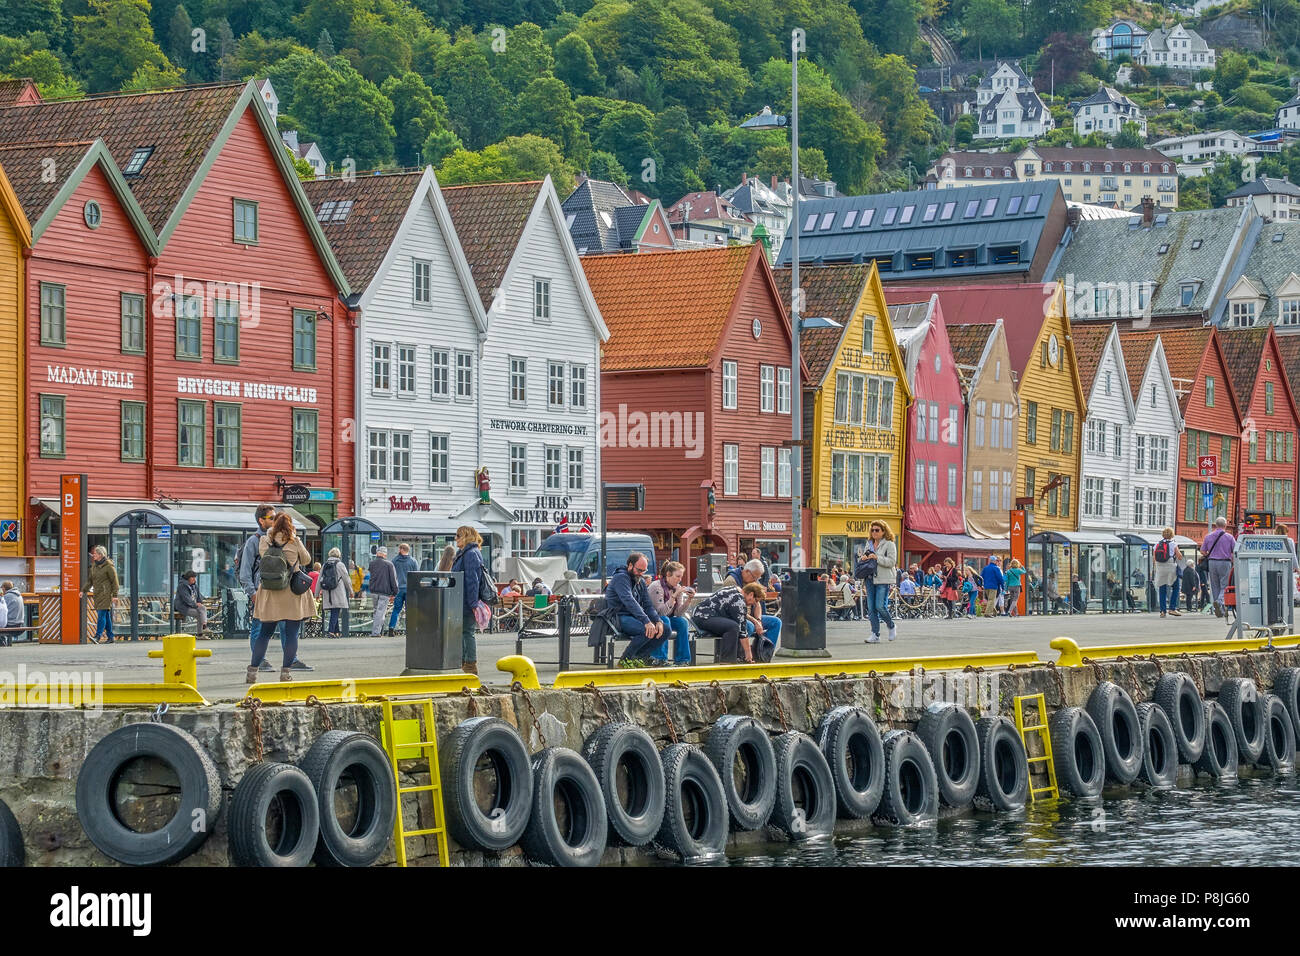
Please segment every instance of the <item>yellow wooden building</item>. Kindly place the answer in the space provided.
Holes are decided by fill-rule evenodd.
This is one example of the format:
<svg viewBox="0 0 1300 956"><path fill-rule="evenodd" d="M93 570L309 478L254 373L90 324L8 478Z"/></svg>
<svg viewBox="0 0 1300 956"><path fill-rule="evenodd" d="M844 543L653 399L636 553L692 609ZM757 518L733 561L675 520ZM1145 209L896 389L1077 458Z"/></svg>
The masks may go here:
<svg viewBox="0 0 1300 956"><path fill-rule="evenodd" d="M25 328L25 253L32 247L32 231L11 182L0 165L0 355L4 356L5 375L0 375L0 519L21 519L28 513L24 496L26 481L24 468L25 420L24 406L26 367L24 332ZM23 555L25 537L30 537L30 529L23 528L24 534L15 542L0 540L0 556Z"/></svg>
<svg viewBox="0 0 1300 956"><path fill-rule="evenodd" d="M881 518L889 524L902 552L903 477L907 415L912 399L903 362L893 332L876 263L800 267L803 318L828 318L841 325L837 328L805 328L801 333L801 350L809 375L803 389L805 446L803 465L806 524L804 544L810 566L823 567L840 562L849 568L857 547L867 542L870 522ZM774 271L786 299L791 293L789 267Z"/></svg>

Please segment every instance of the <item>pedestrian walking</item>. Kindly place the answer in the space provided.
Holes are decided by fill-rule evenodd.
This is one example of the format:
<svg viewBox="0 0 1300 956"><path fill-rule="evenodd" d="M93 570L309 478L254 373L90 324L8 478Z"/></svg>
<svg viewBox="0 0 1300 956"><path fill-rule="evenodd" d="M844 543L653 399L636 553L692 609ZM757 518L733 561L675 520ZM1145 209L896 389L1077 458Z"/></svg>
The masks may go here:
<svg viewBox="0 0 1300 956"><path fill-rule="evenodd" d="M197 621L197 636L202 636L206 628L206 610L197 586L197 573L191 569L181 575L173 601L173 613L183 620L192 617Z"/></svg>
<svg viewBox="0 0 1300 956"><path fill-rule="evenodd" d="M4 628L0 635L0 646L7 647L12 646L13 635L21 628L25 626L25 611L23 599L12 581L7 580L0 583L0 627Z"/></svg>
<svg viewBox="0 0 1300 956"><path fill-rule="evenodd" d="M364 577L364 573L354 560L349 558L348 564L349 570L349 576L352 587L352 594L355 596L361 594Z"/></svg>
<svg viewBox="0 0 1300 956"><path fill-rule="evenodd" d="M372 637L379 637L385 628L385 620L390 606L397 593L398 587L395 566L387 557L388 551L386 547L381 546L376 549L375 556L368 567L369 583L369 590L374 600L374 611L372 625Z"/></svg>
<svg viewBox="0 0 1300 956"><path fill-rule="evenodd" d="M1005 573L1006 595L1006 607L1005 616L1014 617L1019 616L1019 610L1018 603L1026 571L1018 559L1013 558L1010 563Z"/></svg>
<svg viewBox="0 0 1300 956"><path fill-rule="evenodd" d="M325 636L339 639L342 635L340 627L340 612L349 607L350 600L354 593L351 577L347 574L341 560L340 548L331 548L317 584L321 598L322 613L329 611Z"/></svg>
<svg viewBox="0 0 1300 956"><path fill-rule="evenodd" d="M112 614L113 601L121 588L115 565L108 557L107 550L102 546L97 546L92 551L92 561L89 573L89 580L93 606L97 616L96 632L93 642L98 644L113 643L115 639L113 631Z"/></svg>
<svg viewBox="0 0 1300 956"><path fill-rule="evenodd" d="M961 598L962 575L954 559L950 557L944 559L942 570L942 581L939 592L941 600L947 611L947 619L952 620L956 614L957 605Z"/></svg>
<svg viewBox="0 0 1300 956"><path fill-rule="evenodd" d="M893 642L897 636L896 624L888 608L889 591L897 576L897 547L890 527L883 520L873 520L869 528L870 539L866 551L867 556L875 558L876 568L874 576L866 589L868 612L872 634L865 643L880 643L880 627L882 618L888 627L888 639Z"/></svg>
<svg viewBox="0 0 1300 956"><path fill-rule="evenodd" d="M1237 541L1232 534L1227 531L1227 522L1225 517L1221 516L1215 520L1215 529L1208 534L1202 543L1201 550L1206 554L1208 561L1210 596L1216 616L1225 617L1224 594L1231 575L1232 559Z"/></svg>
<svg viewBox="0 0 1300 956"><path fill-rule="evenodd" d="M397 586L397 592L393 603L387 632L390 636L394 635L397 621L400 614L406 603L407 591L407 575L412 571L418 570L417 562L410 556L410 545L404 542L398 545L398 555L392 562L396 574Z"/></svg>
<svg viewBox="0 0 1300 956"><path fill-rule="evenodd" d="M283 644L280 682L291 681L301 623L315 614L316 604L308 585L299 593L295 592L296 573L311 565L311 555L298 538L292 521L287 514L278 514L259 542L259 584L255 599L260 627L252 648L251 662L246 671L246 683L254 683L271 638L280 624L283 628Z"/></svg>
<svg viewBox="0 0 1300 956"><path fill-rule="evenodd" d="M966 565L963 569L963 582L960 590L963 597L963 604L964 616L970 618L977 617L977 603L980 586L980 580L972 566Z"/></svg>
<svg viewBox="0 0 1300 956"><path fill-rule="evenodd" d="M1181 576L1181 592L1188 614L1195 610L1195 604L1199 589L1200 582L1195 560L1188 557Z"/></svg>
<svg viewBox="0 0 1300 956"><path fill-rule="evenodd" d="M481 553L482 536L472 526L462 526L457 529L455 541L459 549L450 570L462 572L463 594L462 646L462 670L467 673L478 674L475 629L478 623L474 613L475 606L480 600L480 583L486 573Z"/></svg>
<svg viewBox="0 0 1300 956"><path fill-rule="evenodd" d="M1181 551L1174 542L1174 529L1166 526L1162 532L1162 538L1155 546L1153 555L1154 559L1153 581L1158 591L1160 617L1165 618L1167 613L1173 616L1182 616L1178 608L1178 596L1177 571L1182 565L1183 560Z"/></svg>
<svg viewBox="0 0 1300 956"><path fill-rule="evenodd" d="M985 616L997 616L997 602L1005 582L1005 577L1000 566L1000 558L996 555L992 555L988 560L981 576L984 590L985 608Z"/></svg>

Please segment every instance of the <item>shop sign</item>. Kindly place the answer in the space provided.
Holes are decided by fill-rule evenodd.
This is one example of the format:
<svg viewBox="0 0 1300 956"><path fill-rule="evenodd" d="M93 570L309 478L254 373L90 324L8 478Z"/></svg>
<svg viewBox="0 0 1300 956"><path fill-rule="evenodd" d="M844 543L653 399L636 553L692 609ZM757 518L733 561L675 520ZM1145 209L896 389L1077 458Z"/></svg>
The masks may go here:
<svg viewBox="0 0 1300 956"><path fill-rule="evenodd" d="M134 373L104 368L91 368L57 365L47 365L47 382L69 385L78 385L91 387L130 390L134 390Z"/></svg>
<svg viewBox="0 0 1300 956"><path fill-rule="evenodd" d="M298 386L259 382L191 377L177 377L177 389L179 394L200 395L219 397L238 397L306 404L317 404L317 389Z"/></svg>
<svg viewBox="0 0 1300 956"><path fill-rule="evenodd" d="M585 436L589 434L589 426L585 424L580 424L557 422L543 422L492 418L488 420L488 428L502 431Z"/></svg>
<svg viewBox="0 0 1300 956"><path fill-rule="evenodd" d="M282 493L282 503L292 505L302 504L312 499L309 487L299 484L291 484L285 486Z"/></svg>
<svg viewBox="0 0 1300 956"><path fill-rule="evenodd" d="M846 522L846 534L868 534L872 520L850 520Z"/></svg>
<svg viewBox="0 0 1300 956"><path fill-rule="evenodd" d="M858 448L868 450L896 450L897 440L894 432L881 429L868 429L848 427L834 427L827 430L825 444L837 448Z"/></svg>
<svg viewBox="0 0 1300 956"><path fill-rule="evenodd" d="M406 498L395 496L389 496L389 512L429 512L431 507L429 502L422 501L416 496L412 495Z"/></svg>
<svg viewBox="0 0 1300 956"><path fill-rule="evenodd" d="M337 492L333 489L309 489L309 500L313 501L332 502L337 500Z"/></svg>
<svg viewBox="0 0 1300 956"><path fill-rule="evenodd" d="M757 532L787 532L787 523L763 520L759 521L743 520L743 530Z"/></svg>
<svg viewBox="0 0 1300 956"><path fill-rule="evenodd" d="M874 352L864 355L854 349L846 349L841 352L839 364L845 367L873 371L890 372L894 370L893 360L891 354L886 352Z"/></svg>
<svg viewBox="0 0 1300 956"><path fill-rule="evenodd" d="M515 523L526 524L535 524L557 526L563 522L569 523L575 530L581 527L585 522L591 522L594 527L595 513L588 511L576 511L558 510L554 511L540 510L517 510L513 512L512 519Z"/></svg>
<svg viewBox="0 0 1300 956"><path fill-rule="evenodd" d="M0 522L0 542L9 543L19 542L21 535L21 519L2 519Z"/></svg>

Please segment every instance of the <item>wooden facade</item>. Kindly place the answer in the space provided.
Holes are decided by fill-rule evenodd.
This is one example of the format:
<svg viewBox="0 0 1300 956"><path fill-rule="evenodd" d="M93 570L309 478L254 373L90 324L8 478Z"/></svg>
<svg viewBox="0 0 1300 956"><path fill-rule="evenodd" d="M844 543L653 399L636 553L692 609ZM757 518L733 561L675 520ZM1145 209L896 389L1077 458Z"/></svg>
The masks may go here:
<svg viewBox="0 0 1300 956"><path fill-rule="evenodd" d="M26 373L24 329L25 325L25 286L26 258L32 244L31 227L0 159L0 354L12 357L7 364L9 373L0 378L0 420L7 424L0 432L0 518L23 519L26 512L25 491L25 421L24 404ZM0 540L0 556L24 555L24 539L21 533L17 541Z"/></svg>

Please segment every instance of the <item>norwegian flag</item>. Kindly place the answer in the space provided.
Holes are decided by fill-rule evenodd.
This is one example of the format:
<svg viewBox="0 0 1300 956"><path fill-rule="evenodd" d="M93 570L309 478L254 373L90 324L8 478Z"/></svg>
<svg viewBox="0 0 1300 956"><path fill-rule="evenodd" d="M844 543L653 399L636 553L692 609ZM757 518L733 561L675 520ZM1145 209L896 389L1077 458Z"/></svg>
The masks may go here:
<svg viewBox="0 0 1300 956"><path fill-rule="evenodd" d="M594 529L591 517L589 515L584 521L581 530L582 533L592 533Z"/></svg>
<svg viewBox="0 0 1300 956"><path fill-rule="evenodd" d="M567 515L562 517L556 528L556 533L566 533L569 529L569 525Z"/></svg>

